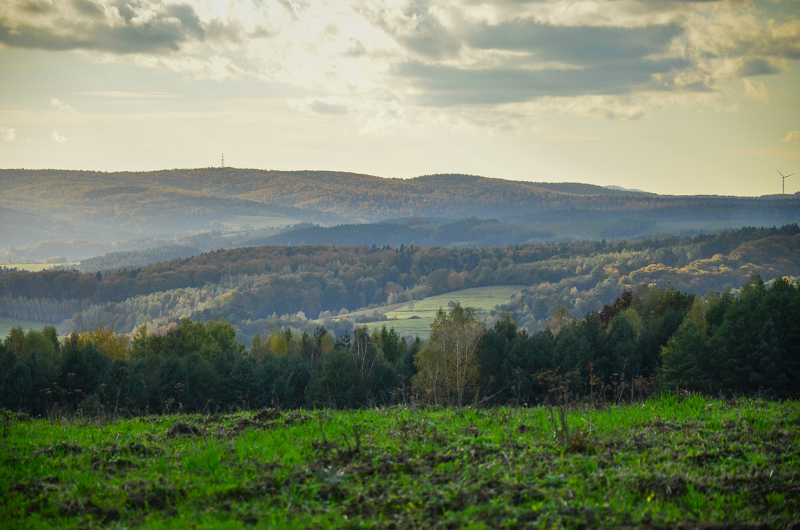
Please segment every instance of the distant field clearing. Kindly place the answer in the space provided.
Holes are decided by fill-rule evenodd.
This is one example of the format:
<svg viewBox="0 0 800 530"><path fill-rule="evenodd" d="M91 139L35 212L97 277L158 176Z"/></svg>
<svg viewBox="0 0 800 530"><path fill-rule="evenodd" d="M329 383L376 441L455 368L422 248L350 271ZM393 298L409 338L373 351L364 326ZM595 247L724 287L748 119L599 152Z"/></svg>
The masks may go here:
<svg viewBox="0 0 800 530"><path fill-rule="evenodd" d="M487 313L501 305L508 303L512 296L529 287L520 285L518 286L496 286L465 289L410 302L385 313L388 320L378 322L366 323L371 328L380 327L384 325L388 328L394 327L398 334L425 337L430 333L430 325L439 309L449 310L450 302L459 302L462 306L476 309L479 315Z"/></svg>
<svg viewBox="0 0 800 530"><path fill-rule="evenodd" d="M62 263L0 263L0 267L11 269L15 268L21 271L39 272L39 271L51 269L55 267L65 267L69 268L78 265L79 262L66 262Z"/></svg>
<svg viewBox="0 0 800 530"><path fill-rule="evenodd" d="M58 329L61 323L51 324L40 322L16 319L5 317L0 317L0 341L4 340L9 334L12 328L18 326L23 328L26 332L31 329L40 330L48 325L52 325Z"/></svg>

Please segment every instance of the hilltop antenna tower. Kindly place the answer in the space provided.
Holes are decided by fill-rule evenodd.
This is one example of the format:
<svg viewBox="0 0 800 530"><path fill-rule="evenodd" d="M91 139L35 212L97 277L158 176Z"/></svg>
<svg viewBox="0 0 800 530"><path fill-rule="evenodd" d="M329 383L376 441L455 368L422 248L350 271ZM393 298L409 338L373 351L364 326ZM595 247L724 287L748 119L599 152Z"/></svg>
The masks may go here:
<svg viewBox="0 0 800 530"><path fill-rule="evenodd" d="M222 153L221 162L221 168L224 168L225 166L224 157L224 153Z"/></svg>
<svg viewBox="0 0 800 530"><path fill-rule="evenodd" d="M778 172L781 176L783 180L782 181L783 186L782 189L782 193L785 194L785 179L791 176L793 176L793 174L786 175L784 176L779 170Z"/></svg>

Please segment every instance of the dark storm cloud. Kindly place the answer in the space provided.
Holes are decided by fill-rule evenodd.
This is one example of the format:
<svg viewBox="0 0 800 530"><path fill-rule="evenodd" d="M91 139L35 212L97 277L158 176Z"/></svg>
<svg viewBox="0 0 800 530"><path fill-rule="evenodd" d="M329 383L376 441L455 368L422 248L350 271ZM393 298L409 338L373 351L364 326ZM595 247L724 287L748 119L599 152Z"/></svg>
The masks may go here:
<svg viewBox="0 0 800 530"><path fill-rule="evenodd" d="M684 60L671 59L655 61L641 60L618 64L614 66L606 65L576 70L564 70L548 69L535 71L520 69L497 69L471 70L427 65L417 62L403 64L395 71L398 75L410 80L422 92L417 101L421 105L442 106L464 104L495 104L527 101L541 96L616 95L623 95L644 87L649 83L653 74L670 72L688 66Z"/></svg>
<svg viewBox="0 0 800 530"><path fill-rule="evenodd" d="M90 0L72 0L71 5L81 16L68 16L64 14L44 16L40 19L23 18L21 22L12 25L0 17L0 43L13 47L58 50L84 49L118 54L145 53L159 54L177 51L188 42L238 41L240 30L217 21L204 25L191 5L187 3L166 5L149 3L142 1L120 1L113 6L125 22L120 25L106 23L106 13L102 6ZM14 5L17 10L37 14L46 14L36 2L28 1ZM140 8L151 9L157 14L146 21L134 20Z"/></svg>
<svg viewBox="0 0 800 530"><path fill-rule="evenodd" d="M499 49L532 52L538 60L560 61L579 65L639 59L646 56L664 52L673 40L683 32L682 28L674 24L639 28L554 26L529 22L513 22L492 26L484 24L472 30L466 40L471 47L485 49Z"/></svg>
<svg viewBox="0 0 800 530"><path fill-rule="evenodd" d="M780 38L771 43L770 47L765 50L766 52L781 58L796 60L800 60L800 35L794 34Z"/></svg>
<svg viewBox="0 0 800 530"><path fill-rule="evenodd" d="M764 58L753 58L745 61L737 72L740 77L749 77L763 75L773 75L781 73L783 69Z"/></svg>
<svg viewBox="0 0 800 530"><path fill-rule="evenodd" d="M639 0L640 9L646 9L648 8L652 10L663 11L665 6L687 4L687 5L698 4L703 4L722 3L727 0ZM522 6L550 3L553 0L491 0L491 5L509 8L518 8ZM462 0L462 4L474 6L486 4L486 0Z"/></svg>
<svg viewBox="0 0 800 530"><path fill-rule="evenodd" d="M349 110L346 106L342 105L332 104L321 101L316 101L309 105L310 109L320 114L331 115L341 115L348 114Z"/></svg>
<svg viewBox="0 0 800 530"><path fill-rule="evenodd" d="M104 16L104 11L99 5L94 2L90 0L73 0L72 4L78 11L84 15L98 18Z"/></svg>
<svg viewBox="0 0 800 530"><path fill-rule="evenodd" d="M19 9L24 12L34 14L42 14L50 12L54 10L54 7L48 2L41 0L26 0L28 1L20 2Z"/></svg>
<svg viewBox="0 0 800 530"><path fill-rule="evenodd" d="M497 25L479 24L462 33L463 45L473 49L524 52L525 58L516 58L513 68L506 65L482 68L462 68L412 61L400 65L394 72L409 81L421 94L417 100L420 104L437 106L463 104L494 104L525 101L544 96L623 95L650 86L653 74L668 74L691 66L685 59L651 59L666 53L674 39L683 33L682 27L673 24L635 28L555 26L522 21L514 21ZM553 63L561 63L562 68L548 67Z"/></svg>
<svg viewBox="0 0 800 530"><path fill-rule="evenodd" d="M440 59L453 56L457 53L463 44L461 38L442 25L438 18L431 13L429 2L425 0L412 0L402 13L407 19L414 20L413 30L409 32L397 32L396 28L392 28L388 20L379 16L371 18L371 22L393 36L404 48L429 59Z"/></svg>
<svg viewBox="0 0 800 530"><path fill-rule="evenodd" d="M413 35L400 37L398 40L407 48L419 54L429 58L438 59L444 58L455 55L460 49L462 42L449 34L445 28L437 27L438 23L432 23L427 19L425 25L421 24Z"/></svg>

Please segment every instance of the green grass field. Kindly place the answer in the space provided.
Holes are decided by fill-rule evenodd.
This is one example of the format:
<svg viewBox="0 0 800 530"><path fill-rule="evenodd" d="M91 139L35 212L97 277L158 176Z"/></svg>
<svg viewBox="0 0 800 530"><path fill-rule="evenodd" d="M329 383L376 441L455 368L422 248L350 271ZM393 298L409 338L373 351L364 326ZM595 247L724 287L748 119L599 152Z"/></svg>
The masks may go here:
<svg viewBox="0 0 800 530"><path fill-rule="evenodd" d="M565 412L563 423L545 408L472 410L411 410L405 407L354 411L264 411L209 416L179 415L122 420L33 420L4 412L0 474L0 526L7 528L243 528L248 526L297 528L354 527L586 528L797 528L800 516L800 409L797 402L726 401L671 397L625 406Z"/></svg>
<svg viewBox="0 0 800 530"><path fill-rule="evenodd" d="M370 329L383 326L392 327L401 335L427 337L430 332L430 325L439 309L449 310L449 302L460 302L462 306L476 309L479 315L487 313L500 305L508 303L511 297L527 287L525 286L491 286L465 289L410 302L385 313L388 321L374 322L366 324Z"/></svg>
<svg viewBox="0 0 800 530"><path fill-rule="evenodd" d="M26 332L30 329L40 330L49 324L40 322L15 319L4 317L0 317L0 340L5 339L9 334L12 328L18 326L23 328ZM51 324L58 329L61 323L57 324Z"/></svg>

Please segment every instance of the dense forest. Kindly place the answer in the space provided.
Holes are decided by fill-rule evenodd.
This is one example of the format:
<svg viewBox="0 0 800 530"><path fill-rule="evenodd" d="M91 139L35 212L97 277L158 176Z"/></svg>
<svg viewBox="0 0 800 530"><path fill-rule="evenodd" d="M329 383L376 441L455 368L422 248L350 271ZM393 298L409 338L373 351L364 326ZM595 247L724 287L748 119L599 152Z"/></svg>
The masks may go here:
<svg viewBox="0 0 800 530"><path fill-rule="evenodd" d="M178 324L181 318L229 321L248 343L254 334L289 325L310 331L319 321L334 327L331 317L364 308L373 308L477 286L527 285L501 309L510 312L520 327L534 333L561 307L577 318L602 307L625 290L650 285L673 287L694 295L741 285L754 273L768 280L783 276L800 276L800 229L796 224L779 228L742 230L692 237L651 238L632 241L587 242L467 248L334 246L326 245L251 247L217 251L148 265L94 273L70 271L10 272L0 275L0 316L66 324L67 330L90 329L102 324L118 332L131 333L144 324L161 333Z"/></svg>
<svg viewBox="0 0 800 530"><path fill-rule="evenodd" d="M402 223L390 222L363 224L347 224L330 227L313 226L293 228L259 240L254 240L253 244L274 245L306 245L329 244L338 246L367 245L389 246L395 248L401 246L475 246L490 245L499 246L559 240L555 233L520 224L501 223L495 220L483 220L473 217L457 221L444 223L430 223L420 218L412 218Z"/></svg>
<svg viewBox="0 0 800 530"><path fill-rule="evenodd" d="M39 331L15 328L0 346L0 403L2 407L41 415L74 411L131 415L165 412L207 412L268 407L316 407L355 408L423 400L437 405L498 404L532 405L552 398L617 402L645 397L655 391L691 391L731 396L750 395L797 399L800 377L800 286L781 278L767 284L755 275L737 292L714 292L704 297L683 293L673 288L643 287L623 293L611 303L576 320L565 312L554 315L544 330L532 334L520 329L507 313L489 329L484 328L470 311L457 304L447 313L440 309L428 344L403 339L386 327L371 333L363 326L335 338L321 325L311 333L274 329L267 337L254 336L250 350L238 341L230 323L183 321L163 335L149 333L144 326L131 339L102 328L72 334L61 343L52 327Z"/></svg>

